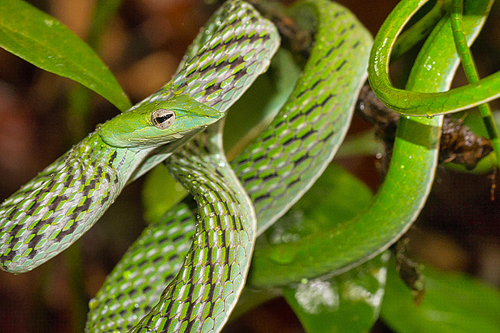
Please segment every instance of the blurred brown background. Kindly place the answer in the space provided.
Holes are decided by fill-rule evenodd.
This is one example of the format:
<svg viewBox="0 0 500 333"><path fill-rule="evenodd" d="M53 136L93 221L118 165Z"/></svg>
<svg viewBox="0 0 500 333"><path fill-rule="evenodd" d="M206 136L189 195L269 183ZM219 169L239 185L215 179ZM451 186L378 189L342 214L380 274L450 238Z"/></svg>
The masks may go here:
<svg viewBox="0 0 500 333"><path fill-rule="evenodd" d="M85 318L87 302L97 292L105 277L145 225L142 217L140 193L141 180L128 187L101 220L68 251L31 272L16 276L0 271L0 332L82 332ZM95 127L118 112L110 103L94 95L88 113L75 109L68 117L68 93L75 98L75 83L33 67L0 48L0 200L6 198ZM459 174L440 168L428 203L411 233L411 253L415 257L431 263L443 269L467 272L495 286L500 287L500 192L495 202L490 200L491 179L487 175L477 176ZM105 29L96 49L134 103L154 92L171 78L187 47L216 6L200 0L124 0L116 16ZM228 327L225 332L302 332L300 325L282 300L275 300L253 311ZM58 18L84 40L88 38L92 13L96 0L30 0L32 4ZM498 27L499 7L497 3L487 26L473 49L482 77L500 69L500 31ZM350 8L374 34L398 0L344 0L339 2ZM373 158L351 158L338 161L369 184L375 191L380 182ZM396 79L407 72L406 62L402 59L391 69ZM351 133L368 128L368 124L355 117ZM379 332L389 331L380 322L373 330ZM459 75L456 84L464 84Z"/></svg>

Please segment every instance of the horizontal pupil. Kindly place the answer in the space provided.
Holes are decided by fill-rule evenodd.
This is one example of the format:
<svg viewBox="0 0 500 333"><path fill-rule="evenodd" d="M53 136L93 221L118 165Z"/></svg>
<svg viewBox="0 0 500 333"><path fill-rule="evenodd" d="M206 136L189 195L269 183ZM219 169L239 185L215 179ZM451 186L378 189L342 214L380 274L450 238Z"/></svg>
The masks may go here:
<svg viewBox="0 0 500 333"><path fill-rule="evenodd" d="M172 118L173 115L171 114L167 114L163 116L157 118L157 122L160 123L162 123L166 121L171 118Z"/></svg>

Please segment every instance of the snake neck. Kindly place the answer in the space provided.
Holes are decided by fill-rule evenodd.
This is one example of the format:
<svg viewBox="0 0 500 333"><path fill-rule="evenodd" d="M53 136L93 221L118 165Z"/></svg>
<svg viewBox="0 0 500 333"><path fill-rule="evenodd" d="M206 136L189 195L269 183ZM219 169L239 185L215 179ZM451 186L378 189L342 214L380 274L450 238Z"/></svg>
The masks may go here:
<svg viewBox="0 0 500 333"><path fill-rule="evenodd" d="M144 157L151 153L156 148L123 148L113 147L105 143L98 134L94 132L81 142L73 147L67 154L63 156L65 168L74 170L75 168L80 169L78 173L85 177L85 175L90 176L101 174L110 181L111 185L120 187L124 186L131 174L138 166Z"/></svg>
<svg viewBox="0 0 500 333"><path fill-rule="evenodd" d="M0 205L0 254L0 269L18 273L28 271L51 258L78 238L95 223L114 200L121 190L143 154L147 154L147 151L111 147L103 142L98 134L93 133L49 166Z"/></svg>

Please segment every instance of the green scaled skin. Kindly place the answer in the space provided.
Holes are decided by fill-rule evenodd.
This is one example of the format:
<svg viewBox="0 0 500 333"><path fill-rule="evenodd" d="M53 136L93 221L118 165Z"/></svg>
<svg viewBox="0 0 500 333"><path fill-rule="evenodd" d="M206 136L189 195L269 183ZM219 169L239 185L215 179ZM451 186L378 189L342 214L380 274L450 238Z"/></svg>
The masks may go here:
<svg viewBox="0 0 500 333"><path fill-rule="evenodd" d="M215 121L221 118L223 114L216 110L196 101L185 95L176 95L165 101L150 102L131 112L127 112L119 115L102 125L97 131L104 142L113 147L126 148L142 148L140 149L155 147L179 139L195 128L202 128ZM158 122L161 110L167 111L168 119L162 128L155 126Z"/></svg>
<svg viewBox="0 0 500 333"><path fill-rule="evenodd" d="M252 203L225 158L222 147L222 133L217 126L222 127L222 123L218 123L184 146L167 160L166 164L172 174L195 198L198 208L196 231L192 238L192 244L176 277L163 292L159 302L141 321L131 332L217 332L222 329L237 301L245 282L255 241L256 218Z"/></svg>
<svg viewBox="0 0 500 333"><path fill-rule="evenodd" d="M246 277L255 237L253 208L246 194L230 170L217 135L213 133L207 138L205 133L197 137L198 143L196 147L191 143L180 148L169 160L176 160L172 171L189 189L197 199L200 212L198 219L188 220L181 229L177 228L177 218L182 219L182 214L174 216L172 227L160 228L151 235L156 242L162 233L162 245L137 253L131 249L131 254L143 263L139 269L129 262L116 271L89 305L91 309L86 332L109 332L200 331L207 332L220 330L236 302ZM214 15L200 32L185 56L186 64L180 66L180 73L166 86L180 92L187 93L201 103L205 103L224 113L268 66L270 59L279 45L279 36L273 24L265 19L251 6L242 1L227 1ZM159 298L161 292L179 269L190 246L190 254L174 283L164 294L164 299L148 314ZM155 270L157 260L171 258L172 267L167 263L168 278ZM144 163L140 171L147 169L153 156ZM196 238L191 238L194 228L198 231ZM141 246L147 246L148 240L142 239ZM152 262L144 262L144 255L150 258ZM185 243L180 248L175 245L180 242ZM160 90L151 100L162 94ZM198 141L205 136L206 142ZM207 131L214 130L212 125Z"/></svg>
<svg viewBox="0 0 500 333"><path fill-rule="evenodd" d="M218 154L219 150L209 146L207 141L196 146L191 142L170 158L166 165L197 199L198 206L194 207L188 199L169 211L163 220L149 226L120 262L90 305L91 310L87 326L87 332L219 332L228 318L244 282L250 251L247 242L251 240L253 231L239 235L232 231L247 230L241 221L249 218L237 205L235 186L225 190L218 187L225 185L219 177L224 161L213 172L197 158L206 154ZM315 43L308 64L289 101L262 135L231 163L244 188L253 202L258 223L256 232L257 236L268 227L305 192L330 161L343 138L351 117L353 102L364 79L371 39L366 30L343 8L326 0L307 0L297 4L297 13L313 12L317 20ZM366 213L332 230L322 230L319 236L300 239L265 248L266 240L262 239L253 255L252 272L249 282L254 286L270 288L300 283L302 279L344 270L370 258L389 246L413 222L426 199L436 166L441 117L412 119L402 117L398 131L391 169L373 204ZM227 16L216 16L212 21L241 28L240 16L232 9L245 5L237 1L227 1L225 5ZM427 70L429 66L419 66L408 86L422 95L417 99L405 99L406 93L393 96L411 104L430 94L422 91L437 90L423 79L424 89L415 84L418 71ZM218 53L208 54L201 51L200 62L194 63L187 73L203 72ZM175 80L179 85L187 82L197 89L199 84L198 75L188 75L189 80ZM230 34L209 33L207 28L205 37L213 34L213 46L226 45L217 39ZM352 246L361 233L376 235L362 239L359 246ZM215 65L214 78L225 72ZM395 14L406 20L410 15L404 11ZM204 95L219 97L227 94L208 94L206 89ZM446 80L438 83L443 91ZM454 63L447 58L441 57L444 62ZM201 37L199 45L207 45ZM396 17L387 22L399 22ZM419 109L428 105L416 105Z"/></svg>
<svg viewBox="0 0 500 333"><path fill-rule="evenodd" d="M242 245L241 239L254 237L249 233L235 232L225 227L216 227L221 237L205 226L212 216L232 217L240 215L212 212L213 207L231 207L225 195L215 204L208 198L211 193L224 193L211 190L221 185L209 187L205 182L206 193L194 194L198 202L198 209L191 207L188 201L181 203L166 215L165 219L149 226L116 266L91 304L86 332L218 332L228 318L243 283L250 254ZM318 18L317 25L316 43L304 72L286 104L262 135L230 163L254 205L257 218L256 236L280 217L312 184L332 159L348 128L357 94L366 76L365 70L371 43L370 35L345 8L331 2L315 0L298 3L297 13L307 12ZM196 154L182 155L179 151L167 163L167 167L182 183L197 182L209 178L204 174L198 178L197 163L192 162L191 172L184 176L178 164ZM240 21L229 16L213 20L239 27ZM224 260L226 253L230 258L233 253L240 253L237 260ZM226 8L230 8L230 1L225 3ZM196 229L192 226L198 221ZM213 149L207 148L209 154Z"/></svg>
<svg viewBox="0 0 500 333"><path fill-rule="evenodd" d="M19 273L29 271L53 257L68 247L93 225L102 215L119 194L136 168L155 148L178 140L219 120L223 114L186 96L175 96L163 101L152 101L130 111L119 115L107 122L44 170L40 174L3 202L0 208L0 269L10 272ZM158 110L170 110L175 113L174 120L163 124L158 121Z"/></svg>

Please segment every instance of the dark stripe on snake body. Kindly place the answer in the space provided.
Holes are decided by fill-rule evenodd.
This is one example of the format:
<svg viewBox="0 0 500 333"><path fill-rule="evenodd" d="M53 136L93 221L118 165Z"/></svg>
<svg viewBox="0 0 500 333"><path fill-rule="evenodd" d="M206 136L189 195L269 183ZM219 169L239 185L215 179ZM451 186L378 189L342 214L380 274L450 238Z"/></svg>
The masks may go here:
<svg viewBox="0 0 500 333"><path fill-rule="evenodd" d="M241 179L242 183L244 183L244 184L252 181L259 180L260 180L260 179L259 175L255 174L248 178L245 178Z"/></svg>
<svg viewBox="0 0 500 333"><path fill-rule="evenodd" d="M214 297L215 288L216 284L211 282L209 292L207 298L208 299L213 299ZM210 302L210 307L208 315L208 317L212 317L213 315L214 308L215 306L215 302ZM229 269L230 271L230 266ZM225 243L224 244L225 246Z"/></svg>
<svg viewBox="0 0 500 333"><path fill-rule="evenodd" d="M298 159L294 161L291 161L294 163L294 167L296 167L301 163L306 160L310 158L310 156L308 152L305 153L305 154Z"/></svg>
<svg viewBox="0 0 500 333"><path fill-rule="evenodd" d="M310 136L318 132L317 130L312 129L310 130L300 137L295 137L295 139L301 139L299 140L303 141L309 137Z"/></svg>
<svg viewBox="0 0 500 333"><path fill-rule="evenodd" d="M304 113L300 112L297 113L288 120L289 123L293 122L299 117L304 115ZM308 110L310 110L316 107L318 105L315 105Z"/></svg>
<svg viewBox="0 0 500 333"><path fill-rule="evenodd" d="M148 316L135 330L143 332L175 330L182 326L184 330L188 330L200 332L211 328L203 327L205 319L199 322L195 321L205 317L207 313L218 316L217 322L224 316L221 309L217 304L226 302L226 294L232 298L238 293L231 295L221 288L226 282L236 290L240 286L232 286L233 282L225 281L228 276L232 279L237 275L239 279L245 276L244 268L238 263L228 263L238 259L238 252L227 248L236 244L240 249L245 241L244 250L247 256L251 249L246 246L251 239L251 233L242 234L239 230L243 230L240 205L239 201L233 202L236 194L229 191L223 186L214 186L214 191L206 186L208 192L205 200L211 202L211 206L207 204L199 214L201 215L208 214L212 215L214 209L221 210L221 216L211 216L203 221L196 229L200 230L215 224L226 227L222 234L218 233L218 228L213 231L204 231L206 235L200 235L198 247L195 252L189 255L182 268L186 278L183 279L179 277L170 284L166 292L169 298L163 305L154 308ZM161 99L172 91L179 90L192 96L199 102L207 99L210 106L214 105L219 110L224 111L232 101L224 95L224 99L219 96L227 92L235 99L242 90L241 85L247 85L262 69L268 65L267 61L261 62L263 48L269 49L277 44L277 36L273 35L272 43L265 43L260 36L268 30L275 32L270 24L260 21L253 17L256 12L246 12L240 8L247 8L245 4L239 2L231 6L231 15L235 10L238 15L244 15L242 27L237 28L224 26L228 22L223 20L223 24L218 27L216 21L212 22L209 31L219 36L225 33L224 37L230 37L222 41L211 40L204 36L205 30L199 39L206 45L204 50L200 51L202 58L214 53L222 47L227 48L223 43L230 45L236 42L250 44L240 44L240 50L231 48L232 52L222 61L217 62L220 58L213 59L216 71L221 70L220 75L214 74L209 66L205 66L206 62L202 62L204 72L200 74L195 73L195 68L201 64L200 58L189 56L193 65L186 65L176 77L173 84L162 94ZM188 186L197 185L191 183L194 177L205 177L204 173L209 172L216 178L224 176L225 172L213 167L204 169L199 173L192 173L193 178L187 177L187 171L181 168L177 171L181 174L181 178L186 178L182 181L189 182ZM111 312L106 309L95 316L93 327L99 327L106 331L117 326L122 325L117 331L123 331L126 324L108 323L105 317ZM213 249L209 251L203 247L214 242L225 249ZM173 293L183 290L184 296L180 300L172 300ZM204 282L203 288L188 286L190 282L186 280L193 274L190 281L195 281L197 285ZM162 322L165 316L176 322L179 318L179 323L171 322L171 328ZM184 309L190 308L189 313L173 313L180 305ZM179 230L193 234L194 230L182 226L180 230L174 229L175 236ZM252 51L249 61L243 62L242 53ZM176 213L177 218L192 222L193 220L183 215ZM204 301L201 307L195 306L194 300L189 297ZM146 238L158 237L165 241L166 237L160 234L160 236L145 234ZM196 153L203 152L202 148L192 148L189 153ZM215 266L209 268L204 260L215 261ZM166 250L161 252L160 256L166 255L170 258L172 251ZM243 34L242 29L246 30L250 28L258 31ZM200 269L205 271L205 275L201 277L196 276ZM207 163L207 161L197 161L188 157L188 161L198 163ZM186 242L186 238L174 237L181 242ZM133 288L143 282L135 280ZM259 26L253 27L251 22L259 22ZM116 275L109 280L116 284ZM156 256L147 260L151 265ZM117 274L123 271L124 265L117 270ZM200 180L211 182L215 180L208 178ZM144 292L141 287L135 296ZM244 70L240 70L240 63L245 65ZM150 295L145 295L148 301L152 301ZM184 301L184 297L189 292L190 296ZM131 313L133 309L125 305L129 309L127 313ZM222 198L221 204L214 202ZM193 264L197 264L196 273L194 269ZM130 268L134 269L137 265L132 264ZM255 63L255 58L259 58L259 63ZM234 244L225 244L231 242L234 237ZM150 244L145 242L141 247ZM196 90L190 89L197 85ZM238 73L231 73L237 69ZM176 261L173 265L180 265ZM253 47L252 43L259 44ZM244 77L246 73L250 78ZM226 67L232 64L234 67ZM249 204L245 201L245 207ZM207 244L202 243L206 239ZM172 245L174 249L178 245ZM193 53L198 51L194 48ZM244 209L245 214L249 213ZM170 216L166 219L174 218ZM101 299L98 294L97 299ZM141 312L137 312L138 317ZM102 306L101 302L98 307ZM248 17L250 13L252 17ZM185 285L185 289L181 289Z"/></svg>
<svg viewBox="0 0 500 333"><path fill-rule="evenodd" d="M333 53L333 51L337 50L344 44L344 40L341 40L338 45L332 45L328 52L319 59L316 63L318 66L320 62L325 60L326 58L330 57L331 53Z"/></svg>
<svg viewBox="0 0 500 333"><path fill-rule="evenodd" d="M277 177L279 175L276 172L276 170L274 173L264 176L261 179L264 181L269 180L269 179Z"/></svg>
<svg viewBox="0 0 500 333"><path fill-rule="evenodd" d="M108 163L109 167L111 167L112 169L115 160L116 160L117 155L117 151L115 150L109 158Z"/></svg>
<svg viewBox="0 0 500 333"><path fill-rule="evenodd" d="M171 239L172 242L176 242L181 239L185 237L181 234L182 235L179 235Z"/></svg>
<svg viewBox="0 0 500 333"><path fill-rule="evenodd" d="M147 285L146 287L142 289L142 293L145 294L146 294L153 289L152 288L150 285ZM127 312L126 311L125 308L123 311Z"/></svg>
<svg viewBox="0 0 500 333"><path fill-rule="evenodd" d="M335 71L339 71L347 62L345 59L340 65L335 68Z"/></svg>
<svg viewBox="0 0 500 333"><path fill-rule="evenodd" d="M40 205L40 203L41 202L37 201L40 197L40 195L37 195L37 197L31 201L31 205L29 207L25 212L27 215L33 215L36 210Z"/></svg>
<svg viewBox="0 0 500 333"><path fill-rule="evenodd" d="M73 170L75 169L71 166L70 166L67 171L68 177L63 183L63 187L67 188L71 186L70 185L74 178Z"/></svg>
<svg viewBox="0 0 500 333"><path fill-rule="evenodd" d="M195 289L194 276L194 270L195 272L194 266L194 264L191 272L192 274L189 280L191 283L188 299L192 302L197 302L202 301L197 299L193 299L194 289ZM187 314L185 317L188 321L188 328L190 328L185 331L189 332L194 322L194 321L190 319L192 314L193 308L195 307L190 306L189 305ZM207 251L207 257L206 262L208 263L212 262L212 248L208 246ZM205 270L208 266L209 272L209 281L212 281L214 271L212 265L205 265ZM209 243L209 236L207 231L206 233L206 241L208 245ZM191 262L194 263L194 260Z"/></svg>
<svg viewBox="0 0 500 333"><path fill-rule="evenodd" d="M238 226L238 224L236 218L232 215L230 216L231 226L231 230L235 231L238 230L242 230L241 222ZM229 213L230 211L227 202L224 201L223 203L225 210Z"/></svg>
<svg viewBox="0 0 500 333"><path fill-rule="evenodd" d="M291 123L295 121L298 117L303 116L308 116L315 110L319 107L324 108L327 104L335 95L330 93L321 103L315 104L305 111L299 112L287 120L287 123ZM255 159L252 159L252 156L248 156L248 157L238 162L240 165L246 162L251 162L256 163L261 160L267 157L270 151L276 147L276 144L266 148L264 152L260 156ZM260 173L262 172L258 172L249 178L243 178L245 184L253 180L257 180L261 178ZM295 134L294 136L278 144L286 146L289 145L296 140L299 139ZM316 130L312 129L303 135L300 139L303 140L318 131ZM262 139L263 142L275 137L271 135L270 136ZM262 197L255 198L255 200L259 201L264 199L268 197L260 196ZM295 166L299 164L302 160L297 161L299 162L295 162ZM279 123L284 124L284 120ZM331 136L326 137L323 141Z"/></svg>
<svg viewBox="0 0 500 333"><path fill-rule="evenodd" d="M64 195L60 195L55 197L52 203L47 206L49 210L55 210L61 202L68 199L68 196ZM65 187L67 187L66 184Z"/></svg>
<svg viewBox="0 0 500 333"><path fill-rule="evenodd" d="M139 268L149 263L147 261L143 261L136 265L137 268ZM175 259L175 255L171 256Z"/></svg>
<svg viewBox="0 0 500 333"><path fill-rule="evenodd" d="M297 178L288 184L287 183L287 188L289 188L296 184L300 182L301 178L300 180L300 177L297 177Z"/></svg>
<svg viewBox="0 0 500 333"><path fill-rule="evenodd" d="M247 188L249 194L252 199L252 201L256 204L265 200L271 198L271 192L279 186L279 184L275 184L275 185L268 188L266 193L255 197L254 193L262 190L262 183L255 188L251 190ZM267 168L259 171L249 179L245 179L242 181L244 185L248 183L252 180L260 179L262 174ZM294 168L298 166L301 163L309 159L310 157L307 151L306 154L302 155L298 160L292 161L294 164ZM284 184L288 190L294 185L300 182L303 173L300 173L297 178L293 180L290 183ZM274 201L278 200L285 195L284 192L282 194L273 196L271 202L260 210L265 210L272 206ZM333 97L331 93L324 101L314 106L307 111L310 112L319 106L324 107L328 101ZM323 144L327 143L329 139L333 136L335 132L334 130L330 130L328 134L317 143L321 142ZM341 115L337 115L339 116L330 124L329 123L329 128L332 128L337 122L341 120ZM286 174L281 176L286 179L291 172L287 172ZM266 147L268 151L274 147ZM268 154L265 152L264 156ZM248 161L252 161L251 160L247 158ZM326 128L323 130L327 130ZM239 164L241 163L239 160Z"/></svg>
<svg viewBox="0 0 500 333"><path fill-rule="evenodd" d="M158 262L163 259L163 258L159 256L159 257L156 258L152 260L152 264L156 264Z"/></svg>
<svg viewBox="0 0 500 333"><path fill-rule="evenodd" d="M329 132L325 138L321 140L324 142L325 142L330 139L330 137L334 135L336 133L334 131L330 132Z"/></svg>
<svg viewBox="0 0 500 333"><path fill-rule="evenodd" d="M15 256L16 254L17 256L17 252L16 251L12 251L10 252L6 255L3 256L7 259L5 260L12 260Z"/></svg>
<svg viewBox="0 0 500 333"><path fill-rule="evenodd" d="M52 192L51 191L52 187L56 181L56 180L52 178L47 185L42 188L32 200L34 203L26 212L27 215L32 215L42 202L41 198L44 194Z"/></svg>
<svg viewBox="0 0 500 333"><path fill-rule="evenodd" d="M254 198L252 198L252 201L255 203L257 203L266 199L270 198L270 194L268 193L265 194ZM250 193L249 194L250 196Z"/></svg>
<svg viewBox="0 0 500 333"><path fill-rule="evenodd" d="M14 218L14 217L18 211L15 209L13 209L6 218L6 223ZM14 204L11 204L7 206L6 205L6 209L7 209L16 205L16 204L12 203ZM3 226L2 227L3 229Z"/></svg>

